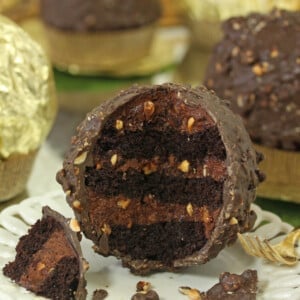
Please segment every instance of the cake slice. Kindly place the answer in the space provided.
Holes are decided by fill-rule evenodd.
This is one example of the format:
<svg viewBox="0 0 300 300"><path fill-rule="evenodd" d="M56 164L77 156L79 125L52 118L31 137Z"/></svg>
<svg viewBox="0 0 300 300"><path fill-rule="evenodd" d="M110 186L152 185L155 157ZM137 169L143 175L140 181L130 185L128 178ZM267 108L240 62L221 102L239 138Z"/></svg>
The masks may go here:
<svg viewBox="0 0 300 300"><path fill-rule="evenodd" d="M86 283L84 276L89 264L83 259L78 237L80 229L76 220L72 219L67 219L58 213L47 207L43 207L43 215L42 219L37 221L28 232L28 234L21 237L16 249L17 253L14 261L7 264L3 269L3 273L21 286L36 294L47 298L61 300L74 299L79 300L86 299L86 291L85 287Z"/></svg>
<svg viewBox="0 0 300 300"><path fill-rule="evenodd" d="M134 87L122 92L115 98L104 103L92 111L78 128L78 133L72 138L72 146L64 161L63 169L58 173L57 178L65 190L69 204L74 210L85 235L95 243L95 251L105 256L112 255L122 259L123 265L130 268L134 273L144 274L156 270L173 270L180 267L203 263L214 257L229 243L235 241L237 233L251 229L256 216L250 209L250 204L254 200L256 187L262 178L257 166L257 156L241 120L228 107L226 102L222 101L204 87L192 88L175 84L165 84L156 86Z"/></svg>

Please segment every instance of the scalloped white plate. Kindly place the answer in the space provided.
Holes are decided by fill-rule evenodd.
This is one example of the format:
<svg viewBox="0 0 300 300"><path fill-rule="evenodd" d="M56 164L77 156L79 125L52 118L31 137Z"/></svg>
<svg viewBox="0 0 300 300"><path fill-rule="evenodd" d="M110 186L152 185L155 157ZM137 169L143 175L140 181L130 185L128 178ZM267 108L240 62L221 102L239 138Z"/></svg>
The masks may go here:
<svg viewBox="0 0 300 300"><path fill-rule="evenodd" d="M128 300L135 292L136 283L141 280L150 281L154 289L158 292L161 300L188 299L177 291L180 286L188 286L205 291L218 282L219 273L226 271L239 274L248 269L254 269L258 270L259 287L258 299L267 300L300 300L300 263L293 267L285 267L270 264L261 259L257 259L246 255L238 243L223 250L218 257L204 265L184 269L177 273L162 272L145 277L132 275L128 270L122 267L120 262L114 258L104 258L94 253L91 247L91 242L83 238L82 245L84 255L90 263L90 269L87 274L89 300L95 289L106 289L109 294L107 300ZM73 213L67 205L62 192L54 192L43 196L29 198L18 204L7 208L0 213L0 266L1 270L6 263L13 260L15 255L15 247L20 236L26 234L28 227L41 217L41 207L46 204L68 217L72 217ZM258 216L253 234L268 238L272 238L280 233L287 233L292 229L291 225L282 222L278 216L262 210L257 206L252 205ZM45 299L36 296L15 284L7 278L0 271L0 300L14 300Z"/></svg>

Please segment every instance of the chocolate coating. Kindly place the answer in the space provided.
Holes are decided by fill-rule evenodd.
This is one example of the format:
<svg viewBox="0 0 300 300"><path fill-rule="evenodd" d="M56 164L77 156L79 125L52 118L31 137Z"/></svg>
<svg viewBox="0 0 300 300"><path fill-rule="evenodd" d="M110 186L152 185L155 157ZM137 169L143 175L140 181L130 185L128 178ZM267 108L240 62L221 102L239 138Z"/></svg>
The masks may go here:
<svg viewBox="0 0 300 300"><path fill-rule="evenodd" d="M230 19L223 23L224 38L216 45L206 73L205 85L212 89L221 97L231 100L233 110L242 116L246 127L253 141L266 146L299 151L300 147L300 12L292 12L281 10L274 10L269 15L257 14L252 14L247 17L239 17Z"/></svg>
<svg viewBox="0 0 300 300"><path fill-rule="evenodd" d="M41 0L41 11L43 19L47 24L62 30L70 30L82 32L88 31L109 30L114 30L134 28L155 22L160 17L161 11L160 1L156 0L111 0L107 1L103 0Z"/></svg>
<svg viewBox="0 0 300 300"><path fill-rule="evenodd" d="M122 92L113 99L105 102L88 114L86 118L77 128L77 133L72 139L71 147L65 158L62 170L57 173L57 180L62 186L67 195L67 201L74 210L83 231L87 237L93 240L96 245L95 250L103 254L119 256L125 266L130 267L134 273L146 273L152 270L173 270L180 267L203 263L214 257L228 244L235 240L237 232L244 232L252 227L256 216L250 209L250 205L255 199L255 189L259 182L256 153L240 118L231 112L227 104L203 87L192 88L175 84L165 84L155 86L135 86ZM111 253L108 244L109 235L97 236L91 225L91 221L89 213L90 202L88 190L85 184L86 169L93 166L93 150L107 120L119 107L127 105L137 97L141 99L152 99L161 95L167 95L172 93L176 94L179 102L183 100L187 107L194 109L201 107L215 123L220 135L226 151L225 163L227 172L227 178L224 183L222 193L223 203L217 218L209 239L201 249L186 257L180 259L176 259L167 265L162 261L147 259L132 259L130 254L124 256L116 252Z"/></svg>

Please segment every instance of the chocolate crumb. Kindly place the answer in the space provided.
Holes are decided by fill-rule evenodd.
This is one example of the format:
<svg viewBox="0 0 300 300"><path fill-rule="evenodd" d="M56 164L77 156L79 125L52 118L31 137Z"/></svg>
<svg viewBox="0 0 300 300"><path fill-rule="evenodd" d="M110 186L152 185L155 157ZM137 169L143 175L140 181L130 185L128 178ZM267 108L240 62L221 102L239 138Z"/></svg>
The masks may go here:
<svg viewBox="0 0 300 300"><path fill-rule="evenodd" d="M97 289L93 292L93 296L92 300L101 300L105 299L108 295L108 292L106 290L102 289Z"/></svg>

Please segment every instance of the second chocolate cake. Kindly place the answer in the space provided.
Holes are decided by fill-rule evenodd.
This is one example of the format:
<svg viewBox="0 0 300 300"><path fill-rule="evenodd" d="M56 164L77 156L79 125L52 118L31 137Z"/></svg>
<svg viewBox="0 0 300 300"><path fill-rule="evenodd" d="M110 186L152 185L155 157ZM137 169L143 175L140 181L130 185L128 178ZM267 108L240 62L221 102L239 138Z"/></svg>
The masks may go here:
<svg viewBox="0 0 300 300"><path fill-rule="evenodd" d="M56 177L63 187L70 205L74 210L85 235L95 243L94 250L105 256L113 255L121 259L124 266L128 267L135 273L144 274L154 270L173 270L180 267L203 263L214 257L229 243L235 241L237 232L244 232L253 226L255 215L249 208L255 197L255 189L261 179L261 175L257 168L257 156L241 120L227 108L227 103L222 101L203 87L191 88L174 84L165 84L160 86L134 87L121 93L115 98L104 103L92 111L78 128L77 135L73 137L71 148L65 159L63 168Z"/></svg>

